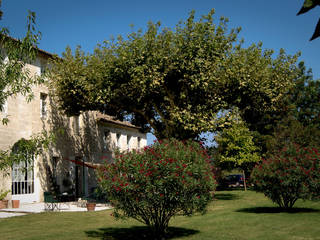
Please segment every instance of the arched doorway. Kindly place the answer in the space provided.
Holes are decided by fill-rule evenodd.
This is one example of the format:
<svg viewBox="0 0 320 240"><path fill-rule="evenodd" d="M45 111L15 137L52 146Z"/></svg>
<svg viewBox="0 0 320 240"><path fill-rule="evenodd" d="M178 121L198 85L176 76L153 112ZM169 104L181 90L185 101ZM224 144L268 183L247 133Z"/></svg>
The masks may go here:
<svg viewBox="0 0 320 240"><path fill-rule="evenodd" d="M32 145L30 141L23 138L14 144L12 150L12 154L16 156L16 160L12 166L12 172L11 176L12 180L11 192L13 200L20 200L20 202L34 202L39 201L39 195L38 190L35 185L35 178L34 169L35 155L33 151Z"/></svg>

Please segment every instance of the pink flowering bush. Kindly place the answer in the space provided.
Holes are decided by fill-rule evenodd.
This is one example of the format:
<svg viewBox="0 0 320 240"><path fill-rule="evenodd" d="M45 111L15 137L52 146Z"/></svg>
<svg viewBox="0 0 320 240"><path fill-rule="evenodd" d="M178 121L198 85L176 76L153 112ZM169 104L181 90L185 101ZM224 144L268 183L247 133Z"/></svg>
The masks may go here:
<svg viewBox="0 0 320 240"><path fill-rule="evenodd" d="M113 215L117 218L128 217L133 218L151 227L156 237L161 239L165 234L170 220L175 214L191 215L196 212L200 212L204 213L207 205L212 200L213 192L216 185L209 161L209 157L204 149L198 143L189 141L183 142L176 140L165 140L154 143L151 147L146 147L141 151L133 151L126 153L117 155L114 164L107 164L102 168L98 170L98 178L101 188L106 192L114 207Z"/></svg>
<svg viewBox="0 0 320 240"><path fill-rule="evenodd" d="M288 209L293 207L293 206L298 199L320 199L320 152L315 148L302 148L297 145L293 145L283 149L276 154L274 154L271 158L264 160L254 168L251 177L255 185L256 190L264 193L269 198L276 203L282 208Z"/></svg>

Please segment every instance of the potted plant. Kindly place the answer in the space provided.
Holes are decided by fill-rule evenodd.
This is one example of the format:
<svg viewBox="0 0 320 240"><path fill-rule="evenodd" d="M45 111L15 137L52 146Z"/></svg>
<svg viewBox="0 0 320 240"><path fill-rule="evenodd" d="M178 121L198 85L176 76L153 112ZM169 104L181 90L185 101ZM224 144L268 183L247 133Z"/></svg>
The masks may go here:
<svg viewBox="0 0 320 240"><path fill-rule="evenodd" d="M12 200L12 208L19 208L20 202L20 200Z"/></svg>
<svg viewBox="0 0 320 240"><path fill-rule="evenodd" d="M5 199L7 195L10 191L10 190L6 191L0 191L0 209L7 208L8 208L8 200L5 200Z"/></svg>
<svg viewBox="0 0 320 240"><path fill-rule="evenodd" d="M95 211L96 203L94 202L88 202L86 203L87 211Z"/></svg>

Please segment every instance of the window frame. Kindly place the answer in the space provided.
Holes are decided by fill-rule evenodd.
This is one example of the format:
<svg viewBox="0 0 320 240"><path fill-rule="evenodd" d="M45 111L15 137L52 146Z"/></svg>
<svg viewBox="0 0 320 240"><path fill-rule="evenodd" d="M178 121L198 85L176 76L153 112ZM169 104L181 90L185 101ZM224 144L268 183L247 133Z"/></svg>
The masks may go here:
<svg viewBox="0 0 320 240"><path fill-rule="evenodd" d="M41 92L40 95L40 116L42 119L46 119L48 114L47 111L48 111L47 108L48 103L47 102L48 94L44 93Z"/></svg>

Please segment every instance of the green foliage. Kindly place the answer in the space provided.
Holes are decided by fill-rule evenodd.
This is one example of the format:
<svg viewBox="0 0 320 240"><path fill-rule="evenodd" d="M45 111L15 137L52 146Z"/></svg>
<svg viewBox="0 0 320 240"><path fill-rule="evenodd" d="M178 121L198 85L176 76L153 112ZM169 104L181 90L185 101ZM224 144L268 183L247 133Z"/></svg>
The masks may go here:
<svg viewBox="0 0 320 240"><path fill-rule="evenodd" d="M289 95L289 104L293 105L293 111L292 115L300 122L305 126L314 126L320 128L320 117L319 119L320 113L320 79L316 80L313 79L312 72L310 68L307 72L304 62L300 62L297 69L297 78L294 82L294 87Z"/></svg>
<svg viewBox="0 0 320 240"><path fill-rule="evenodd" d="M0 201L3 200L4 200L4 199L10 191L11 190L3 191L1 189L0 194Z"/></svg>
<svg viewBox="0 0 320 240"><path fill-rule="evenodd" d="M1 47L0 60L0 111L2 110L4 104L9 97L20 94L26 97L27 101L29 101L33 98L32 85L43 82L43 78L32 75L26 66L26 64L34 61L36 57L36 47L41 36L40 32L36 31L35 24L35 13L29 11L27 19L27 31L26 35L23 39L19 40L14 39L9 36L9 30L5 28L0 28L0 43ZM2 120L3 124L7 124L9 119L5 116Z"/></svg>
<svg viewBox="0 0 320 240"><path fill-rule="evenodd" d="M299 121L291 116L290 117L282 119L276 126L272 135L267 137L266 138L266 146L267 150L266 155L269 155L279 151L283 148L284 145L288 144L288 142L294 142L302 147L319 147L320 139L320 131L319 126L309 125L305 126Z"/></svg>
<svg viewBox="0 0 320 240"><path fill-rule="evenodd" d="M256 166L252 173L251 178L255 185L256 190L262 192L275 203L276 203L283 208L292 208L295 203L298 199L320 199L320 154L316 148L302 148L297 145L290 145L284 148L280 151Z"/></svg>
<svg viewBox="0 0 320 240"><path fill-rule="evenodd" d="M234 105L239 109L241 118L245 121L250 131L263 135L269 132L268 127L273 126L278 119L283 110L284 103L290 90L294 87L294 81L297 77L297 73L295 63L297 59L298 55L292 56L287 56L282 48L279 55L274 59L273 50L262 50L262 44L252 46L247 49L239 49L230 57L232 66L228 67L230 73L226 79L230 79L224 87L226 89L225 94L231 110Z"/></svg>
<svg viewBox="0 0 320 240"><path fill-rule="evenodd" d="M154 143L151 147L146 147L141 152L135 151L116 155L115 163L106 165L98 171L98 177L101 187L106 193L114 207L114 215L116 218L127 217L133 218L151 227L157 237L163 237L168 227L170 219L178 213L189 216L196 212L200 212L204 213L207 205L212 199L212 192L215 188L215 182L209 162L209 157L206 152L198 143L189 141L184 143L176 140L166 140Z"/></svg>
<svg viewBox="0 0 320 240"><path fill-rule="evenodd" d="M215 140L218 146L215 152L215 164L223 169L240 168L244 170L250 165L254 164L260 160L260 157L258 153L258 149L255 145L253 141L253 137L251 133L239 116L237 120L236 118L233 123L230 127L224 129L215 136Z"/></svg>
<svg viewBox="0 0 320 240"><path fill-rule="evenodd" d="M299 15L305 13L312 9L318 5L320 5L320 1L318 0L305 0L302 7L298 13L296 14ZM317 24L316 28L313 34L313 35L310 40L311 41L315 39L320 36L320 18Z"/></svg>
<svg viewBox="0 0 320 240"><path fill-rule="evenodd" d="M310 146L311 147L319 147L320 139L320 101L319 103L320 95L320 80L313 80L312 71L310 70L306 71L306 68L303 62L300 62L297 71L297 77L294 81L294 87L288 92L287 96L284 100L282 110L276 115L272 117L269 117L269 122L266 128L269 128L269 132L265 132L264 140L265 142L265 152L270 153L281 150L288 142L294 142L304 147Z"/></svg>
<svg viewBox="0 0 320 240"><path fill-rule="evenodd" d="M259 146L262 156L266 157L271 153L280 149L289 142L294 142L302 146L318 146L320 141L320 120L319 122L320 106L319 102L320 96L320 80L313 80L312 72L309 68L308 72L303 62L300 62L295 70L295 77L290 88L288 88L282 99L277 104L277 109L274 111L265 111L261 113L251 115L250 111L244 117L242 111L242 116L253 135L255 144Z"/></svg>
<svg viewBox="0 0 320 240"><path fill-rule="evenodd" d="M282 50L277 58L273 56L273 51L267 50L263 52L261 44L244 49L237 40L237 35L240 29L232 29L228 31L227 25L228 19L222 17L219 23L215 25L213 15L215 10L211 10L208 15L202 16L199 21L195 21L195 13L191 12L189 18L184 22L180 22L175 29L161 28L160 24L149 23L146 31L139 30L130 34L126 37L119 36L117 40L111 41L98 46L92 54L86 54L78 47L73 54L69 47L63 55L63 60L57 60L52 71L52 79L56 79L55 88L61 108L69 115L77 114L81 111L92 110L99 110L122 119L128 115L131 122L145 129L152 128L158 139L174 137L180 139L196 138L202 132L214 132L223 127L219 118L219 112L237 106L243 113L244 119L254 123L264 112L277 110L278 103L291 86L294 78L295 63L297 56L287 56Z"/></svg>
<svg viewBox="0 0 320 240"><path fill-rule="evenodd" d="M50 134L43 132L40 134L32 136L29 140L22 138L17 141L14 145L10 147L10 150L0 150L0 171L4 171L5 174L9 174L11 172L11 168L15 163L24 162L29 162L33 160L33 158L37 156L42 153L43 149L47 149L50 143L54 142L55 138L54 134L50 133Z"/></svg>

